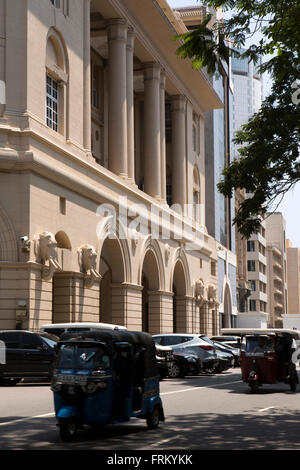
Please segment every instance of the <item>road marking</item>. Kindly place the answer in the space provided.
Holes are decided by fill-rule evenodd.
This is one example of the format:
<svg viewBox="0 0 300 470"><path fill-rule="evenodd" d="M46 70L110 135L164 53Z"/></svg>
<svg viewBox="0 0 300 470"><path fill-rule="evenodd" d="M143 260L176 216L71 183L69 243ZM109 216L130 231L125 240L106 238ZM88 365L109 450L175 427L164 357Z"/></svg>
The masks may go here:
<svg viewBox="0 0 300 470"><path fill-rule="evenodd" d="M276 406L272 406L258 410L259 412L263 412L268 410L276 408L274 407Z"/></svg>
<svg viewBox="0 0 300 470"><path fill-rule="evenodd" d="M194 390L213 388L220 386L224 386L233 384L242 382L240 380L238 381L231 382L216 384L209 386L192 387L185 389L178 390L176 391L166 392L159 394L162 396L174 394L178 393L182 393ZM4 426L7 425L12 424L29 421L35 419L50 417L55 416L54 412L50 413L48 413L31 417L27 417L9 421L5 422L0 422L0 426ZM161 441L164 442L166 441Z"/></svg>
<svg viewBox="0 0 300 470"><path fill-rule="evenodd" d="M13 420L5 422L0 422L0 426L4 426L6 425L13 424L21 422L23 422L35 419L42 418L46 417L55 416L55 414L53 411L52 413L42 414L44 415L39 415L31 417L22 418L15 420Z"/></svg>
<svg viewBox="0 0 300 470"><path fill-rule="evenodd" d="M163 441L156 442L152 444L150 444L150 447L154 446L158 446L169 442L177 438L173 436L173 437L167 439L161 440Z"/></svg>
<svg viewBox="0 0 300 470"><path fill-rule="evenodd" d="M240 379L239 381L230 382L224 383L216 384L209 386L190 387L190 388L178 390L177 391L165 392L159 394L162 396L168 395L172 394L188 392L189 391L202 389L213 388L220 386L224 386L233 384L237 383L241 383Z"/></svg>

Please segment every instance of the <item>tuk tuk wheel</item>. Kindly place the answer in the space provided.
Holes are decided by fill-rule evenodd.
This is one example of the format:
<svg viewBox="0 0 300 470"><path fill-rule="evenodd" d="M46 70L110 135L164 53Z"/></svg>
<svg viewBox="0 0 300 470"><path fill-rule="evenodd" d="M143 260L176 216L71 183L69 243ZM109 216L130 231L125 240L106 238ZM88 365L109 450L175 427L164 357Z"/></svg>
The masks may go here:
<svg viewBox="0 0 300 470"><path fill-rule="evenodd" d="M292 379L290 382L290 388L292 392L296 392L297 388L297 383L296 379Z"/></svg>
<svg viewBox="0 0 300 470"><path fill-rule="evenodd" d="M158 428L160 419L160 411L158 406L157 406L153 409L152 413L149 413L146 419L147 425L150 430Z"/></svg>
<svg viewBox="0 0 300 470"><path fill-rule="evenodd" d="M75 421L73 420L61 420L59 423L60 432L59 430L61 440L65 442L69 442L73 441L76 435L77 431L77 425Z"/></svg>
<svg viewBox="0 0 300 470"><path fill-rule="evenodd" d="M259 389L258 382L256 381L254 381L249 384L250 385L251 391L253 394L258 393L258 387Z"/></svg>

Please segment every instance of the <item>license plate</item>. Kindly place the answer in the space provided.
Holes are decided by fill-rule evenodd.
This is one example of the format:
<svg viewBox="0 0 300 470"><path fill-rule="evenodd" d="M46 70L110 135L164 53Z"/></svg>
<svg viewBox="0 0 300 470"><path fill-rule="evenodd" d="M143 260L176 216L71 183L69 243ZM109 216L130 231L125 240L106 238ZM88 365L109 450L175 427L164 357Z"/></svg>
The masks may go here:
<svg viewBox="0 0 300 470"><path fill-rule="evenodd" d="M62 375L60 376L59 377L59 381L63 384L71 385L72 384L76 384L81 385L86 384L87 380L87 378L86 376L68 375Z"/></svg>

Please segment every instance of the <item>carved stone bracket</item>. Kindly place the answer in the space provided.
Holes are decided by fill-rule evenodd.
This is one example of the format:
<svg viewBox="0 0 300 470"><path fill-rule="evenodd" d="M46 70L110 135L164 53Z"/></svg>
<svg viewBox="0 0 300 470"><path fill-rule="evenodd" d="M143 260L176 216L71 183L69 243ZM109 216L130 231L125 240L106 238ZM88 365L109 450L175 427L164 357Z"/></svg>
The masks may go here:
<svg viewBox="0 0 300 470"><path fill-rule="evenodd" d="M61 270L61 266L59 264L57 260L57 244L56 240L54 236L51 232L43 232L38 235L34 237L34 248L37 261L44 265L42 269L42 279L46 281L50 281L53 277L54 273Z"/></svg>
<svg viewBox="0 0 300 470"><path fill-rule="evenodd" d="M200 279L195 282L195 294L196 302L201 306L206 301L205 296L205 288L204 283L202 279Z"/></svg>
<svg viewBox="0 0 300 470"><path fill-rule="evenodd" d="M95 282L101 280L101 276L96 269L97 255L95 248L92 245L86 244L81 246L78 250L78 259L81 271L85 274L84 284L86 288L91 288Z"/></svg>

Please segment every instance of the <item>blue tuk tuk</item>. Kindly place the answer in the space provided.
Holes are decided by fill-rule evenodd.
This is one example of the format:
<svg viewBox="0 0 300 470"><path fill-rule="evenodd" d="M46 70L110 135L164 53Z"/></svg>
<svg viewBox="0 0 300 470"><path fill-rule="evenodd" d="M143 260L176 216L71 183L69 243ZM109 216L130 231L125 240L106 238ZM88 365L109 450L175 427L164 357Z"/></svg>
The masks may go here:
<svg viewBox="0 0 300 470"><path fill-rule="evenodd" d="M164 421L164 415L162 403L159 392L159 376L156 355L155 344L150 334L140 332L95 330L77 334L67 333L62 335L57 345L57 355L51 384L51 388L54 393L54 406L60 432L60 436L63 441L70 441L74 439L78 429L86 425L96 426L114 423L126 422L132 417L145 419L149 429L154 429L158 427L160 421Z"/></svg>

